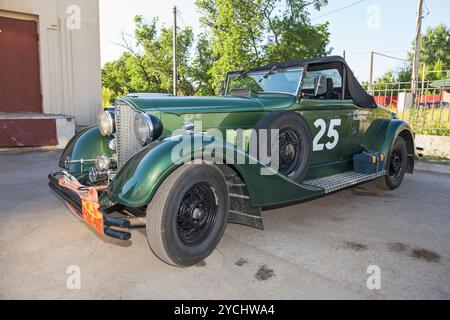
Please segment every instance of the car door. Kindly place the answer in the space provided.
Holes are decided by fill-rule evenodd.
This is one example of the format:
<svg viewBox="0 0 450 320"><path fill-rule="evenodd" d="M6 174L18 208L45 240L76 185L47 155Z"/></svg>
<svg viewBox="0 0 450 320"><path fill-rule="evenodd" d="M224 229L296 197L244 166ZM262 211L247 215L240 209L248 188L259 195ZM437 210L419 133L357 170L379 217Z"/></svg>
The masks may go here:
<svg viewBox="0 0 450 320"><path fill-rule="evenodd" d="M305 94L301 103L301 114L306 118L312 133L313 154L312 161L312 166L343 160L347 155L346 147L351 140L352 119L355 111L355 107L351 100L344 100L341 95L342 89L342 77L337 69L326 69L324 70L308 72L305 76L303 83L302 90ZM316 95L314 91L315 83L318 77L322 77L326 79L326 83L327 89L325 94Z"/></svg>
<svg viewBox="0 0 450 320"><path fill-rule="evenodd" d="M347 111L348 111L346 120L349 121L349 129L348 133L346 137L346 141L345 145L342 150L342 159L352 159L354 155L363 151L363 149L361 146L362 142L361 141L362 137L360 129L361 119L367 119L367 113L360 113L359 109L354 103L352 99L347 99L343 101L348 107Z"/></svg>

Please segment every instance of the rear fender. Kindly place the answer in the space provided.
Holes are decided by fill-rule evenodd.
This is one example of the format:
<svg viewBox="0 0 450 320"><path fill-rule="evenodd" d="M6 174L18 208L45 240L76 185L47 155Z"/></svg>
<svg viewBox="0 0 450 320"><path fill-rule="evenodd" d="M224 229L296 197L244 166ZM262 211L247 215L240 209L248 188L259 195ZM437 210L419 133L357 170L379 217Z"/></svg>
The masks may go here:
<svg viewBox="0 0 450 320"><path fill-rule="evenodd" d="M407 165L407 173L414 173L414 162L417 157L414 138L414 134L409 124L402 120L398 119L377 119L372 124L368 130L364 138L364 145L371 149L382 153L389 157L393 145L398 136L404 138L407 143L408 158ZM389 164L386 160L384 164L384 169L387 169Z"/></svg>

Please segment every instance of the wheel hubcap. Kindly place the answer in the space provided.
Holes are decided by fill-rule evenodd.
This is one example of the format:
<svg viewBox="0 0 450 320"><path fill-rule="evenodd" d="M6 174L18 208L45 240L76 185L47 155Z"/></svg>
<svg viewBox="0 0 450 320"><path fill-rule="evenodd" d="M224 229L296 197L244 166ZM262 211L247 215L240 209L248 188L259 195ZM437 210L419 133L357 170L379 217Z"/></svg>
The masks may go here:
<svg viewBox="0 0 450 320"><path fill-rule="evenodd" d="M391 178L395 179L399 177L402 171L402 157L401 153L397 150L393 150L392 154L391 155L389 169L389 174Z"/></svg>
<svg viewBox="0 0 450 320"><path fill-rule="evenodd" d="M177 217L176 225L178 237L185 245L195 245L207 238L213 227L216 219L218 210L215 200L215 193L208 183L200 183L191 187L185 194L179 206Z"/></svg>
<svg viewBox="0 0 450 320"><path fill-rule="evenodd" d="M279 156L279 169L280 173L287 176L295 172L300 154L301 145L301 141L295 131L291 128L287 128L280 130L279 137L280 146Z"/></svg>
<svg viewBox="0 0 450 320"><path fill-rule="evenodd" d="M196 225L200 226L204 224L206 220L207 214L205 210L200 207L197 207L193 210L192 215L192 220Z"/></svg>

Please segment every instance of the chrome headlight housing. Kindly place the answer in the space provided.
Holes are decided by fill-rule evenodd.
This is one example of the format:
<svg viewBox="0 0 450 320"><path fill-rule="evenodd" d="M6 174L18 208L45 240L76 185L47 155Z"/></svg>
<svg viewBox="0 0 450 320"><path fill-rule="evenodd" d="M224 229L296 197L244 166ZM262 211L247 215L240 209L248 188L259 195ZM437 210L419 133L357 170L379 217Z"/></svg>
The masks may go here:
<svg viewBox="0 0 450 320"><path fill-rule="evenodd" d="M99 115L98 120L100 133L104 136L110 135L115 132L115 116L114 112L108 111L104 111Z"/></svg>
<svg viewBox="0 0 450 320"><path fill-rule="evenodd" d="M135 133L136 137L140 144L144 145L149 143L154 140L160 137L162 133L162 126L161 122L158 118L145 113L139 113L135 116L134 125Z"/></svg>

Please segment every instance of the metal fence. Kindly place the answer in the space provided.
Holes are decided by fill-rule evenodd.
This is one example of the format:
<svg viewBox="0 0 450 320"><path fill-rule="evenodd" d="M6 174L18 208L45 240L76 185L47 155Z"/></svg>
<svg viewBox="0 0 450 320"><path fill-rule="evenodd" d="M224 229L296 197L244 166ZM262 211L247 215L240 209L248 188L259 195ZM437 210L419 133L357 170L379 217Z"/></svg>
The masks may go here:
<svg viewBox="0 0 450 320"><path fill-rule="evenodd" d="M377 103L396 113L398 118L405 120L412 126L415 132L419 134L442 135L450 135L450 78L439 80L417 82L415 92L413 93L411 82L384 83L375 83L367 88L368 92L374 96Z"/></svg>

